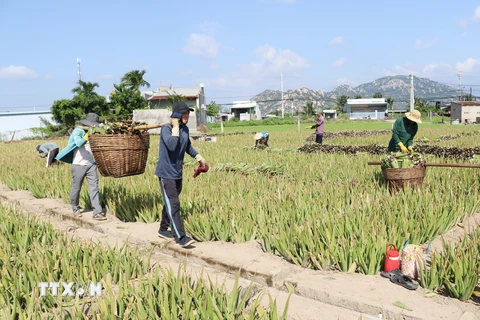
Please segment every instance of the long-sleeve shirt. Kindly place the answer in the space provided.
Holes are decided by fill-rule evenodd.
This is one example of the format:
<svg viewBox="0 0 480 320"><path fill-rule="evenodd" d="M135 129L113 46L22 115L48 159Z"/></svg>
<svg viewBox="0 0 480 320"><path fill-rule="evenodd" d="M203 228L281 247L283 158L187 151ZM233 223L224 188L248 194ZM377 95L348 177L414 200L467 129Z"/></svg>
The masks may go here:
<svg viewBox="0 0 480 320"><path fill-rule="evenodd" d="M325 117L321 116L319 117L318 117L317 121L316 134L324 134L324 118Z"/></svg>
<svg viewBox="0 0 480 320"><path fill-rule="evenodd" d="M413 145L413 140L418 130L418 123L410 121L405 117L401 118L397 119L394 123L392 130L392 135L391 139L389 143L388 150L390 152L396 152L400 151L400 146L399 148L398 143L402 142L406 147Z"/></svg>
<svg viewBox="0 0 480 320"><path fill-rule="evenodd" d="M180 137L172 136L172 126L168 124L162 127L161 132L159 151L159 160L155 171L155 175L161 178L172 179L182 179L182 171L185 153L189 154L193 158L197 156L198 152L192 147L189 136L189 128L185 125L180 125Z"/></svg>
<svg viewBox="0 0 480 320"><path fill-rule="evenodd" d="M48 143L42 144L39 148L39 149L41 152L40 156L42 157L46 157L50 151L54 150L59 148L57 144L50 142Z"/></svg>
<svg viewBox="0 0 480 320"><path fill-rule="evenodd" d="M88 142L84 138L86 132L80 128L75 128L70 136L67 146L59 152L55 159L61 161L72 164L81 164L85 165L89 163L95 163L94 157L90 150L89 146L84 145Z"/></svg>

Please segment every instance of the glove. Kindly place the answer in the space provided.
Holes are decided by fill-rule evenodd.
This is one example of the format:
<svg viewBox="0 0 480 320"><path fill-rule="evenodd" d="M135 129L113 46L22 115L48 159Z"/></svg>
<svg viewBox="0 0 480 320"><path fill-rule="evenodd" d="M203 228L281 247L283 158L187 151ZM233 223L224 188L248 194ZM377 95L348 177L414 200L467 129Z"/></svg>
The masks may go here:
<svg viewBox="0 0 480 320"><path fill-rule="evenodd" d="M413 147L412 146L408 146L407 148L409 152L413 152Z"/></svg>
<svg viewBox="0 0 480 320"><path fill-rule="evenodd" d="M171 117L172 118L176 118L180 119L182 115L181 113L177 112L176 112L172 114Z"/></svg>
<svg viewBox="0 0 480 320"><path fill-rule="evenodd" d="M402 142L399 142L398 144L402 153L408 153L408 150L407 149Z"/></svg>
<svg viewBox="0 0 480 320"><path fill-rule="evenodd" d="M199 154L198 153L196 157L195 155L195 160L197 160L200 164L204 166L207 165L208 167L208 164L204 158Z"/></svg>
<svg viewBox="0 0 480 320"><path fill-rule="evenodd" d="M315 127L313 125L311 126L304 127L307 129L312 129Z"/></svg>
<svg viewBox="0 0 480 320"><path fill-rule="evenodd" d="M87 133L86 133L83 138L85 138L83 139L88 141L89 137L89 134Z"/></svg>
<svg viewBox="0 0 480 320"><path fill-rule="evenodd" d="M170 119L170 123L172 126L172 136L174 136L179 137L180 133L179 118L172 118Z"/></svg>
<svg viewBox="0 0 480 320"><path fill-rule="evenodd" d="M195 178L199 175L204 172L208 172L209 168L208 164L202 165L201 163L195 171L193 175L193 178Z"/></svg>

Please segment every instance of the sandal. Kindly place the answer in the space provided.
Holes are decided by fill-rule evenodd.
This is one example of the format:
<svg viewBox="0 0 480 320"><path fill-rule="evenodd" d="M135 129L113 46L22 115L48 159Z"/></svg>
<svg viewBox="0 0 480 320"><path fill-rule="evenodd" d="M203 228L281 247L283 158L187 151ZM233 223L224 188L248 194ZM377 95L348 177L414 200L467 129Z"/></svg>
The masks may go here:
<svg viewBox="0 0 480 320"><path fill-rule="evenodd" d="M399 269L398 268L388 272L381 272L381 276L388 278L389 278L392 283L402 286L407 289L410 290L416 290L418 287L409 276L403 275Z"/></svg>

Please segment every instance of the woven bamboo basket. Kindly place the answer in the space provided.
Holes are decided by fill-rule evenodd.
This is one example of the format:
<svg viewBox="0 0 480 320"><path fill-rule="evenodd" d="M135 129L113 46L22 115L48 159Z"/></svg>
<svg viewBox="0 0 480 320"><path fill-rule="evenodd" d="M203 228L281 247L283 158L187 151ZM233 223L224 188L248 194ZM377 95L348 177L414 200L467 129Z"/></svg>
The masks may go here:
<svg viewBox="0 0 480 320"><path fill-rule="evenodd" d="M389 191L397 191L402 190L407 186L416 188L420 188L422 186L424 179L426 170L426 166L422 165L417 167L411 168L382 168L383 179L384 178L388 184Z"/></svg>
<svg viewBox="0 0 480 320"><path fill-rule="evenodd" d="M150 138L148 131L143 133L134 135L122 134L92 134L89 138L90 146L99 170L102 176L119 178L134 175L143 174L145 170L148 154Z"/></svg>

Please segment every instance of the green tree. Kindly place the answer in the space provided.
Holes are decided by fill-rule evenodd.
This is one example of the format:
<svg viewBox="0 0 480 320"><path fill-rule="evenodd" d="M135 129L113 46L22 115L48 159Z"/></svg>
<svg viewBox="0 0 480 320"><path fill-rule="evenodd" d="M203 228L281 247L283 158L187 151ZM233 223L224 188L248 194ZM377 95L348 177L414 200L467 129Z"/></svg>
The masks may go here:
<svg viewBox="0 0 480 320"><path fill-rule="evenodd" d="M386 101L388 105L388 109L390 110L394 109L393 108L394 99L390 96L388 96L385 101Z"/></svg>
<svg viewBox="0 0 480 320"><path fill-rule="evenodd" d="M73 102L76 107L80 107L83 111L84 115L90 112L94 112L100 115L108 114L108 109L105 97L99 95L95 92L95 88L99 87L98 83L87 82L79 80L77 86L71 90L73 94L74 92Z"/></svg>
<svg viewBox="0 0 480 320"><path fill-rule="evenodd" d="M357 95L356 94L355 99L360 99L363 97L361 95Z"/></svg>
<svg viewBox="0 0 480 320"><path fill-rule="evenodd" d="M73 102L73 100L67 99L62 99L60 100L55 100L51 108L52 119L57 122L61 124L65 128L70 128L75 126L76 121L82 119L84 116L84 112L80 106Z"/></svg>
<svg viewBox="0 0 480 320"><path fill-rule="evenodd" d="M149 83L143 78L146 72L145 70L134 70L127 72L121 79L121 84L124 84L127 88L138 91L140 90L140 87L145 86L148 88L150 87L150 83Z"/></svg>
<svg viewBox="0 0 480 320"><path fill-rule="evenodd" d="M338 113L344 112L344 109L347 103L347 101L349 98L349 96L344 95L340 95L342 96L337 97L335 101L335 106Z"/></svg>
<svg viewBox="0 0 480 320"><path fill-rule="evenodd" d="M314 113L314 111L313 102L309 102L311 101L307 102L306 103L306 104L304 108L304 111L307 116L313 115Z"/></svg>
<svg viewBox="0 0 480 320"><path fill-rule="evenodd" d="M133 111L135 110L148 108L148 106L138 90L131 88L126 85L121 83L122 84L114 84L115 91L111 94L110 99L110 107L115 109L115 120L124 119L131 119L133 115Z"/></svg>
<svg viewBox="0 0 480 320"><path fill-rule="evenodd" d="M373 98L382 98L383 96L380 92L376 92L373 94Z"/></svg>
<svg viewBox="0 0 480 320"><path fill-rule="evenodd" d="M211 101L207 106L206 111L207 116L209 116L214 117L219 116L220 110L220 105L217 105L215 101Z"/></svg>
<svg viewBox="0 0 480 320"><path fill-rule="evenodd" d="M50 122L45 118L43 117L39 117L41 123L41 127L31 128L31 130L34 134L36 136L40 138L47 138L57 136L61 136L65 134L65 131L63 130L61 125L57 125Z"/></svg>

